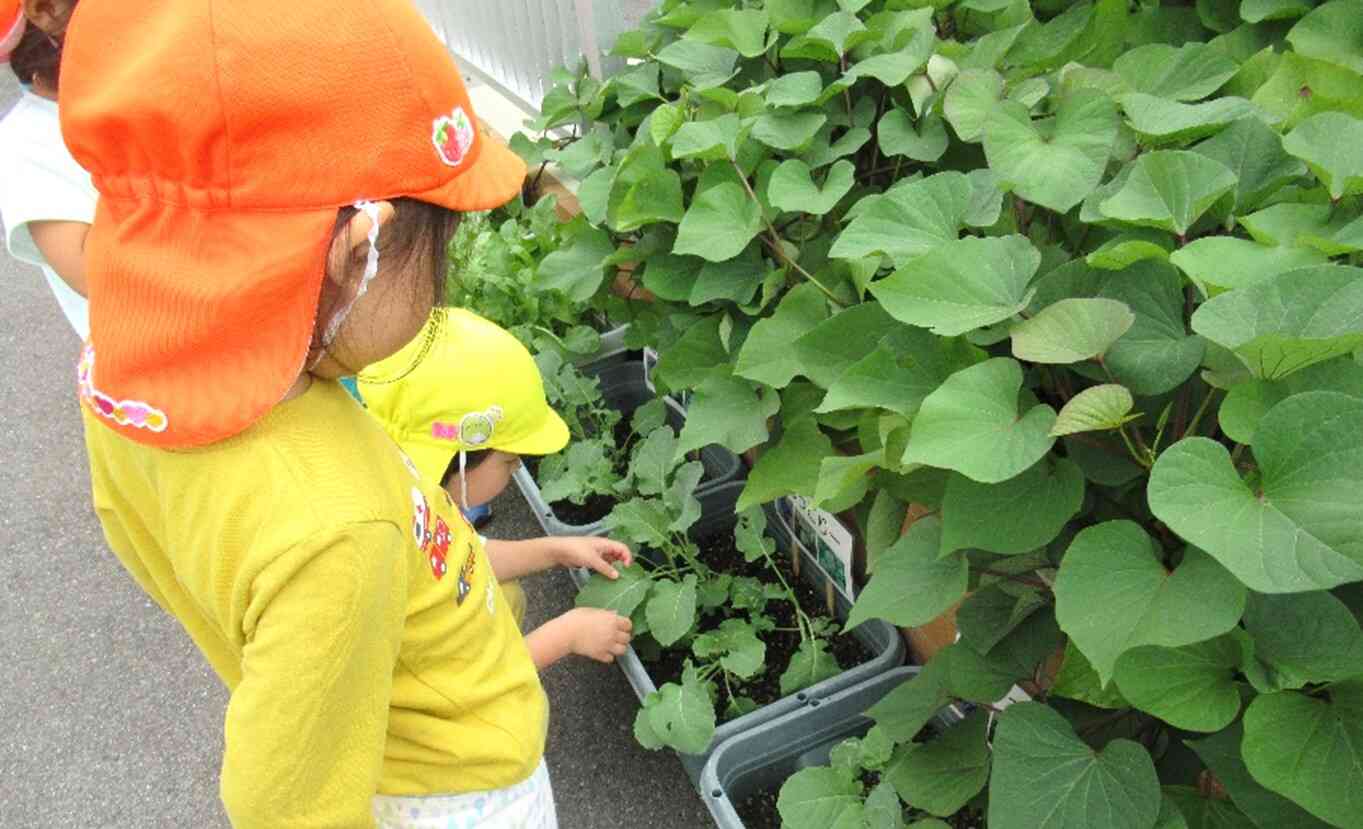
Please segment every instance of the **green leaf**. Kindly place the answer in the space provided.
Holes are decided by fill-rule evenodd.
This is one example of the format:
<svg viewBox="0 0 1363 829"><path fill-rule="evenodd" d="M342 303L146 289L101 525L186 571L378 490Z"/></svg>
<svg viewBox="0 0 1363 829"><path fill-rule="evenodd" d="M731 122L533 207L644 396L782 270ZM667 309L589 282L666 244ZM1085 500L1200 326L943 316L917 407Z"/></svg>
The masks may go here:
<svg viewBox="0 0 1363 829"><path fill-rule="evenodd" d="M982 582L981 587L966 597L957 610L956 621L962 643L978 653L988 653L1045 605L1046 601L1035 591L1025 588L1016 588L1003 580L987 585Z"/></svg>
<svg viewBox="0 0 1363 829"><path fill-rule="evenodd" d="M1054 437L1092 431L1115 429L1131 419L1130 413L1134 405L1133 397L1125 387L1117 384L1103 384L1085 389L1074 396L1063 406L1050 433Z"/></svg>
<svg viewBox="0 0 1363 829"><path fill-rule="evenodd" d="M827 829L836 825L845 813L862 808L863 790L860 782L839 770L825 766L814 766L798 770L781 787L777 805L784 826L794 829Z"/></svg>
<svg viewBox="0 0 1363 829"><path fill-rule="evenodd" d="M670 535L672 518L658 499L632 499L617 504L604 520L605 525L615 535L621 536L627 541L646 546L657 547L666 543Z"/></svg>
<svg viewBox="0 0 1363 829"><path fill-rule="evenodd" d="M812 497L818 484L821 460L833 454L832 442L819 428L817 422L809 417L787 426L779 441L764 451L751 471L737 504L739 510L766 503L786 495L797 494Z"/></svg>
<svg viewBox="0 0 1363 829"><path fill-rule="evenodd" d="M707 750L713 737L716 725L714 708L707 688L699 679L694 668L688 666L681 685L667 683L645 699L644 704L652 730L663 744L687 754L700 754Z"/></svg>
<svg viewBox="0 0 1363 829"><path fill-rule="evenodd" d="M1187 829L1255 829L1254 825L1229 802L1205 795L1197 789L1191 787L1167 786L1164 790L1165 802L1177 817L1172 819L1178 821L1170 825ZM1157 823L1156 829L1162 829Z"/></svg>
<svg viewBox="0 0 1363 829"><path fill-rule="evenodd" d="M1091 3L1084 2L1072 5L1062 13L1043 24L1034 20L1023 30L1013 48L1008 52L1007 61L1014 66L1022 66L1040 72L1058 68L1068 62L1092 20L1093 8Z"/></svg>
<svg viewBox="0 0 1363 829"><path fill-rule="evenodd" d="M981 704L992 704L1003 697L1022 675L1001 661L984 656L962 642L958 641L939 652L933 661L941 661L945 676L945 684L950 696ZM1056 644L1048 646L1053 650Z"/></svg>
<svg viewBox="0 0 1363 829"><path fill-rule="evenodd" d="M780 689L782 696L787 696L837 675L842 670L828 647L827 643L820 639L805 638L792 656L786 671L780 676Z"/></svg>
<svg viewBox="0 0 1363 829"><path fill-rule="evenodd" d="M1270 247L1246 240L1228 236L1211 236L1194 240L1171 254L1170 261L1184 271L1206 296L1211 297L1226 291L1260 283L1287 271L1327 263L1324 254L1308 248Z"/></svg>
<svg viewBox="0 0 1363 829"><path fill-rule="evenodd" d="M884 775L905 802L934 815L948 817L953 815L982 790L989 775L990 754L986 741L990 720L989 711L977 710L961 722L947 729L936 739L907 746Z"/></svg>
<svg viewBox="0 0 1363 829"><path fill-rule="evenodd" d="M1241 661L1241 650L1238 642L1229 635L1177 648L1154 646L1137 647L1123 653L1116 662L1115 680L1122 693L1131 704L1178 728L1193 731L1210 732L1217 731L1229 724L1239 713L1241 701L1234 679Z"/></svg>
<svg viewBox="0 0 1363 829"><path fill-rule="evenodd" d="M673 170L666 169L662 151L652 144L640 144L630 150L620 165L610 186L607 207L607 222L612 229L624 233L658 222L678 223L683 217L681 177Z"/></svg>
<svg viewBox="0 0 1363 829"><path fill-rule="evenodd" d="M665 489L675 465L676 436L671 426L663 425L651 431L635 450L630 465L630 475L636 489L641 495L660 495Z"/></svg>
<svg viewBox="0 0 1363 829"><path fill-rule="evenodd" d="M796 150L807 145L827 120L827 116L821 113L805 111L775 112L760 116L754 124L751 134L754 139L775 149L789 151Z"/></svg>
<svg viewBox="0 0 1363 829"><path fill-rule="evenodd" d="M1363 343L1363 269L1328 265L1291 271L1241 289L1224 293L1201 305L1192 317L1192 328L1206 338L1235 352L1256 377L1272 380L1281 378L1310 365L1349 353Z"/></svg>
<svg viewBox="0 0 1363 829"><path fill-rule="evenodd" d="M832 129L829 125L825 125L809 148L803 155L803 159L810 165L811 169L817 169L845 156L852 155L861 149L871 138L870 130L863 127L854 127L843 132L836 142L828 142Z"/></svg>
<svg viewBox="0 0 1363 829"><path fill-rule="evenodd" d="M686 122L686 112L679 104L667 103L659 106L654 109L649 119L649 136L655 145L662 147Z"/></svg>
<svg viewBox="0 0 1363 829"><path fill-rule="evenodd" d="M738 516L738 521L734 531L735 541L737 549L744 554L745 561L754 562L775 552L775 540L766 534L767 523L766 514L761 508L753 507L741 511Z"/></svg>
<svg viewBox="0 0 1363 829"><path fill-rule="evenodd" d="M757 390L748 381L718 373L697 388L689 406L688 417L679 439L678 454L685 453L713 444L721 445L736 453L740 453L768 439L767 421L780 407L779 397L769 389Z"/></svg>
<svg viewBox="0 0 1363 829"><path fill-rule="evenodd" d="M782 211L805 213L815 216L828 214L852 188L855 168L851 162L844 160L836 162L830 167L821 185L814 183L808 165L797 159L787 159L776 168L768 184L768 198L772 206Z"/></svg>
<svg viewBox="0 0 1363 829"><path fill-rule="evenodd" d="M1249 380L1232 386L1221 405L1218 418L1222 431L1235 442L1252 444L1260 420L1266 412L1279 402L1295 394L1311 391L1336 391L1358 398L1363 398L1363 366L1349 358L1339 358L1311 366L1278 381Z"/></svg>
<svg viewBox="0 0 1363 829"><path fill-rule="evenodd" d="M679 339L663 352L654 371L654 377L665 382L670 389L695 388L713 375L715 365L722 365L728 358L719 334L720 316L712 315L690 326Z"/></svg>
<svg viewBox="0 0 1363 829"><path fill-rule="evenodd" d="M1165 233L1151 229L1136 228L1112 238L1086 257L1086 261L1090 266L1106 270L1121 270L1137 262L1149 259L1166 262L1175 242Z"/></svg>
<svg viewBox="0 0 1363 829"><path fill-rule="evenodd" d="M1298 829L1328 829L1328 825L1313 817L1288 799L1265 788L1251 777L1241 753L1244 731L1243 722L1237 721L1227 728L1200 740L1187 742L1221 783L1236 806L1261 829L1275 829L1279 827Z"/></svg>
<svg viewBox="0 0 1363 829"><path fill-rule="evenodd" d="M1118 657L1128 650L1143 645L1178 647L1221 635L1237 625L1245 604L1245 590L1220 565L1193 547L1187 549L1182 563L1170 574L1159 559L1153 541L1139 525L1126 520L1105 522L1085 529L1074 538L1060 566L1055 583L1057 620L1106 683L1111 679ZM1198 504L1199 509L1209 511L1207 504Z"/></svg>
<svg viewBox="0 0 1363 829"><path fill-rule="evenodd" d="M1287 33L1287 39L1297 53L1344 66L1356 72L1363 72L1363 12L1355 0L1334 0L1318 7L1307 14Z"/></svg>
<svg viewBox="0 0 1363 829"><path fill-rule="evenodd" d="M1054 539L1069 520L1078 512L1083 501L1084 483L1082 471L1070 461L1061 459L1054 463L1040 461L1013 478L994 484L978 483L960 474L953 474L948 482L943 507L942 553L971 548L1004 554L1019 554L1040 548Z"/></svg>
<svg viewBox="0 0 1363 829"><path fill-rule="evenodd" d="M848 367L831 386L816 411L822 413L858 408L876 407L907 415L916 413L924 398L941 385L951 373L972 363L977 359L957 343L937 337L922 329L903 327L894 330L882 339L869 354Z"/></svg>
<svg viewBox="0 0 1363 829"><path fill-rule="evenodd" d="M1026 702L1012 705L1000 715L993 743L994 755L988 814L989 829L1060 829L1064 827L1103 827L1107 829L1152 829L1162 806L1159 783L1150 755L1141 745L1125 739L1113 740L1099 753L1076 737L1069 723L1057 712L1039 703Z"/></svg>
<svg viewBox="0 0 1363 829"><path fill-rule="evenodd" d="M1363 401L1333 392L1310 392L1292 397L1276 405L1261 419L1253 449L1262 478L1254 489L1241 479L1224 447L1206 438L1187 438L1164 450L1153 468L1148 497L1153 513L1179 535L1206 550L1248 587L1264 593L1299 592L1327 588L1363 578L1363 540L1354 530L1363 520L1363 503L1348 493L1363 488L1363 445L1355 439L1363 425Z"/></svg>
<svg viewBox="0 0 1363 829"><path fill-rule="evenodd" d="M1018 393L1022 384L1022 369L1016 361L1005 358L995 358L957 372L925 399L913 424L910 440L904 456L904 463L921 463L957 471L973 480L985 483L997 483L1015 476L1033 465L1048 452L1054 441L1048 434L1056 419L1055 411L1046 405L1037 405L1022 413L1018 409Z"/></svg>
<svg viewBox="0 0 1363 829"><path fill-rule="evenodd" d="M795 342L794 352L800 364L800 372L822 388L829 388L851 367L877 346L879 342L892 332L901 327L878 303L868 302L843 310L809 330Z"/></svg>
<svg viewBox="0 0 1363 829"><path fill-rule="evenodd" d="M1038 363L1067 364L1102 356L1110 346L1130 329L1136 317L1125 304L1115 300L1096 298L1071 298L1061 300L1046 307L1037 315L1013 325L1011 331L1013 355L1020 359Z"/></svg>
<svg viewBox="0 0 1363 829"><path fill-rule="evenodd" d="M927 114L916 126L908 114L899 108L893 108L882 117L877 129L881 152L887 157L903 156L917 161L934 162L941 158L948 146L948 138L944 122L937 115Z"/></svg>
<svg viewBox="0 0 1363 829"><path fill-rule="evenodd" d="M963 554L940 558L938 553L942 534L942 522L930 515L915 522L908 532L878 557L875 573L859 594L845 625L850 630L870 618L880 618L899 626L909 627L927 623L955 604L967 590L968 564Z"/></svg>
<svg viewBox="0 0 1363 829"><path fill-rule="evenodd" d="M984 147L989 164L1003 182L1022 198L1060 212L1065 212L1082 201L1101 181L1119 125L1118 115L1110 98L1093 90L1081 90L1061 100L1055 118L1033 123L1026 107L1011 101L1001 103L991 111L984 128Z"/></svg>
<svg viewBox="0 0 1363 829"><path fill-rule="evenodd" d="M652 583L645 571L637 563L626 567L616 567L619 578L611 580L595 573L578 593L575 600L578 607L591 607L611 610L621 616L628 617L643 603L649 592Z"/></svg>
<svg viewBox="0 0 1363 829"><path fill-rule="evenodd" d="M889 784L883 782L875 786L865 803L864 824L869 829L904 829L903 808L895 791Z"/></svg>
<svg viewBox="0 0 1363 829"><path fill-rule="evenodd" d="M559 290L576 302L583 303L595 295L606 276L605 260L616 251L607 231L586 225L586 219L582 218L570 223L565 229L569 243L550 253L540 262L536 275L536 285L541 290Z"/></svg>
<svg viewBox="0 0 1363 829"><path fill-rule="evenodd" d="M1255 23L1267 20L1273 20L1299 17L1309 11L1314 4L1314 0L1242 0L1240 11L1242 17L1246 22Z"/></svg>
<svg viewBox="0 0 1363 829"><path fill-rule="evenodd" d="M1272 670L1277 687L1284 689L1295 689L1309 684L1335 681L1363 675L1363 633L1356 618L1340 600L1327 592L1274 595L1251 594L1243 625L1254 641L1254 657Z"/></svg>
<svg viewBox="0 0 1363 829"><path fill-rule="evenodd" d="M1363 192L1363 121L1338 112L1322 112L1303 121L1284 138L1283 146L1288 153L1301 159L1328 189L1331 197L1336 200Z"/></svg>
<svg viewBox="0 0 1363 829"><path fill-rule="evenodd" d="M1120 443L1110 441L1096 445L1079 441L1071 437L1065 437L1064 443L1067 456L1082 468L1087 480L1106 486L1121 487L1146 474L1145 470L1134 462Z"/></svg>
<svg viewBox="0 0 1363 829"><path fill-rule="evenodd" d="M1111 709L1119 709L1131 707L1113 682L1103 685L1097 673L1072 640L1066 644L1062 665L1051 689L1052 694L1070 699L1074 699L1096 707Z"/></svg>
<svg viewBox="0 0 1363 829"><path fill-rule="evenodd" d="M928 722L949 700L944 683L945 677L944 666L935 659L918 673L910 676L908 680L897 686L865 712L889 737L899 743L912 741Z"/></svg>
<svg viewBox="0 0 1363 829"><path fill-rule="evenodd" d="M946 93L943 107L945 116L962 141L975 142L982 140L986 124L992 112L1003 99L1004 83L1003 77L991 69L976 68L963 70L952 82Z"/></svg>
<svg viewBox="0 0 1363 829"><path fill-rule="evenodd" d="M704 15L687 31L687 38L718 46L731 48L747 58L760 57L767 49L766 33L768 26L768 14L762 10L721 9Z"/></svg>
<svg viewBox="0 0 1363 829"><path fill-rule="evenodd" d="M699 635L694 640L692 648L696 656L703 658L720 657L720 662L725 671L743 679L751 679L761 671L765 663L766 645L757 635L751 623L742 619L730 618L724 620L717 630Z"/></svg>
<svg viewBox="0 0 1363 829"><path fill-rule="evenodd" d="M699 91L723 85L736 74L735 65L739 54L731 49L709 45L695 40L683 39L669 44L657 53L657 61L680 70L686 75L688 84Z"/></svg>
<svg viewBox="0 0 1363 829"><path fill-rule="evenodd" d="M766 101L770 106L798 107L813 103L820 95L824 89L822 77L815 71L809 70L783 74L768 82L766 88Z"/></svg>
<svg viewBox="0 0 1363 829"><path fill-rule="evenodd" d="M1271 206L1248 216L1237 219L1255 240L1263 244L1308 247L1332 256L1363 250L1363 220L1341 211L1336 211L1329 205L1285 203Z"/></svg>
<svg viewBox="0 0 1363 829"><path fill-rule="evenodd" d="M786 294L771 317L758 321L753 327L740 351L734 371L736 375L776 388L785 387L802 369L802 365L792 346L801 337L828 317L827 301L816 285L807 282L796 286Z"/></svg>
<svg viewBox="0 0 1363 829"><path fill-rule="evenodd" d="M695 574L688 574L681 583L669 580L656 581L651 595L645 607L645 615L652 635L660 645L667 647L675 643L687 634L695 624L697 600Z"/></svg>
<svg viewBox="0 0 1363 829"><path fill-rule="evenodd" d="M660 101L663 99L659 89L660 65L655 62L650 61L639 65L631 70L619 73L611 79L611 86L616 93L617 101L623 108L648 100Z"/></svg>
<svg viewBox="0 0 1363 829"><path fill-rule="evenodd" d="M1315 114L1330 111L1346 112L1356 116L1363 113L1363 103L1359 94L1360 74L1338 65L1310 58L1289 51L1276 58L1267 68L1273 72L1252 96L1252 102L1266 112L1269 119L1288 130ZM1304 86L1311 92L1308 96L1302 96L1301 91Z"/></svg>
<svg viewBox="0 0 1363 829"><path fill-rule="evenodd" d="M1324 820L1341 827L1358 827L1363 813L1363 719L1363 681L1355 680L1331 686L1325 698L1314 698L1293 692L1260 695L1248 708L1244 721L1243 755L1249 771L1258 782L1287 797Z"/></svg>
<svg viewBox="0 0 1363 829"><path fill-rule="evenodd" d="M839 512L857 505L864 498L869 486L869 473L883 461L883 452L877 450L872 452L854 456L837 453L823 459L820 465L819 480L816 487L814 501L815 505L831 512Z"/></svg>
<svg viewBox="0 0 1363 829"><path fill-rule="evenodd" d="M1184 151L1158 151L1139 156L1124 186L1099 206L1105 216L1143 226L1154 227L1184 236L1193 223L1236 184L1235 174L1219 162L1198 154Z"/></svg>
<svg viewBox="0 0 1363 829"><path fill-rule="evenodd" d="M751 198L732 169L712 167L720 172L707 187L705 180L681 221L673 250L674 254L693 254L712 262L722 262L733 258L743 251L763 227L762 209L758 202Z"/></svg>
<svg viewBox="0 0 1363 829"><path fill-rule="evenodd" d="M1121 55L1113 64L1113 68L1132 91L1178 101L1197 101L1215 92L1239 70L1237 64L1213 48L1201 43L1189 43L1177 48L1166 44L1151 44L1140 46Z"/></svg>
<svg viewBox="0 0 1363 829"><path fill-rule="evenodd" d="M1305 164L1284 152L1281 135L1257 118L1241 118L1215 135L1193 146L1191 150L1221 163L1237 175L1237 183L1231 203L1232 212L1239 213L1255 208L1282 186L1306 173Z"/></svg>
<svg viewBox="0 0 1363 829"><path fill-rule="evenodd" d="M829 253L830 258L857 259L873 254L883 254L900 261L933 251L949 240L955 240L966 216L971 212L973 188L968 176L953 171L941 173L896 187L884 195L875 196L867 208L858 213L836 240Z"/></svg>
<svg viewBox="0 0 1363 829"><path fill-rule="evenodd" d="M737 147L742 127L738 115L727 113L717 118L687 122L681 125L671 137L671 151L674 158L698 158L711 161L737 158Z"/></svg>
<svg viewBox="0 0 1363 829"><path fill-rule="evenodd" d="M1236 120L1251 116L1262 117L1262 113L1248 100L1235 97L1224 97L1197 104L1180 103L1138 92L1133 92L1119 96L1118 100L1127 117L1127 123L1142 139L1155 144L1180 143L1212 135Z"/></svg>
<svg viewBox="0 0 1363 829"><path fill-rule="evenodd" d="M891 315L908 324L929 328L938 335L954 336L1007 319L1027 307L1032 295L1027 289L1041 262L1041 254L1024 236L990 237L968 237L945 243L928 253L906 263L890 276L872 284L871 291Z"/></svg>
<svg viewBox="0 0 1363 829"><path fill-rule="evenodd" d="M801 36L794 38L781 51L781 58L805 58L835 63L846 54L847 50L870 38L871 34L856 15L845 12L839 12L828 15Z"/></svg>
<svg viewBox="0 0 1363 829"><path fill-rule="evenodd" d="M663 492L663 502L673 516L669 528L673 533L685 534L701 516L701 505L694 493L704 473L704 465L700 460L685 462L676 471L672 484Z"/></svg>
<svg viewBox="0 0 1363 829"><path fill-rule="evenodd" d="M876 55L862 60L853 65L834 86L842 88L849 88L859 80L868 77L874 78L886 86L892 88L904 84L912 74L922 68L932 53L935 38L925 33L918 33L905 48L895 52Z"/></svg>

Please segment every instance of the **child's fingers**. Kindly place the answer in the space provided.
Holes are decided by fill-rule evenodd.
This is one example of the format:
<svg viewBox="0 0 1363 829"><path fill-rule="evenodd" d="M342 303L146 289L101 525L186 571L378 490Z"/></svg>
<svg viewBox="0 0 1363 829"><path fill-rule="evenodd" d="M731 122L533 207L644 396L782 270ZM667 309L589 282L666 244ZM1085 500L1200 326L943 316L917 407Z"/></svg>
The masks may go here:
<svg viewBox="0 0 1363 829"><path fill-rule="evenodd" d="M628 617L622 616L617 616L617 628L622 631L627 632L632 632L632 622Z"/></svg>
<svg viewBox="0 0 1363 829"><path fill-rule="evenodd" d="M610 652L615 656L620 656L624 654L627 648L626 644L618 643L611 646Z"/></svg>
<svg viewBox="0 0 1363 829"><path fill-rule="evenodd" d="M617 579L619 575L618 571L609 563L604 559L598 558L594 558L588 561L590 568L612 580Z"/></svg>

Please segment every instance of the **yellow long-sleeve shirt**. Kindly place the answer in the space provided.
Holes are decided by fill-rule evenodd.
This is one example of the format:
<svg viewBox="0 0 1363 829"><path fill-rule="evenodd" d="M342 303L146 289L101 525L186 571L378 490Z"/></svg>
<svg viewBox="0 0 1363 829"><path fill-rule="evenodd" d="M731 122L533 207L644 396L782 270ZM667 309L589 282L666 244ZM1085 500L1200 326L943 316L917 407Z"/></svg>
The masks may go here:
<svg viewBox="0 0 1363 829"><path fill-rule="evenodd" d="M424 481L381 429L336 383L314 382L303 395L280 405L246 432L208 447L185 451L159 450L124 439L86 412L85 425L95 504L110 546L142 588L181 623L230 690L220 793L237 829L260 827L371 827L371 797L376 793L405 796L495 789L528 778L542 758L548 708L536 671L475 534L435 482Z"/></svg>

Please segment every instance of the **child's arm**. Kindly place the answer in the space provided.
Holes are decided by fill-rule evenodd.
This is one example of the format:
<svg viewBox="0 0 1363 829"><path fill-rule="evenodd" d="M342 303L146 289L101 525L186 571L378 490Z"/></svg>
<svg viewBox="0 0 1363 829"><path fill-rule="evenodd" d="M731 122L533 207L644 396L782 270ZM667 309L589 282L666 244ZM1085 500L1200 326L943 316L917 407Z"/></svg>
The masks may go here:
<svg viewBox="0 0 1363 829"><path fill-rule="evenodd" d="M547 622L527 635L525 640L537 670L543 670L570 654L585 656L606 663L623 654L631 639L632 624L630 620L611 611L594 608L576 608Z"/></svg>
<svg viewBox="0 0 1363 829"><path fill-rule="evenodd" d="M69 287L83 297L89 296L84 264L86 239L90 225L83 222L71 221L33 221L28 224L28 231L33 241L47 262Z"/></svg>
<svg viewBox="0 0 1363 829"><path fill-rule="evenodd" d="M632 561L632 554L626 545L606 538L590 537L542 537L520 541L487 540L485 550L498 581L507 581L557 566L570 567L585 567L612 579L619 578L612 561L627 567Z"/></svg>

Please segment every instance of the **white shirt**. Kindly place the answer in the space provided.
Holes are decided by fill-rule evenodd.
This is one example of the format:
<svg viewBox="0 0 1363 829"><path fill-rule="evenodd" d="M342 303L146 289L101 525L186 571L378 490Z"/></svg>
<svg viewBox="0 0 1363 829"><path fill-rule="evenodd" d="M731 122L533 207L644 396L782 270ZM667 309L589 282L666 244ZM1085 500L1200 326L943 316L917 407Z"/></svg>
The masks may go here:
<svg viewBox="0 0 1363 829"><path fill-rule="evenodd" d="M82 340L88 338L88 302L68 286L48 264L30 235L28 224L37 221L72 221L92 223L98 195L87 172L75 162L62 139L56 103L26 91L20 100L0 122L0 217L5 227L5 244L12 257L41 268L63 312Z"/></svg>

